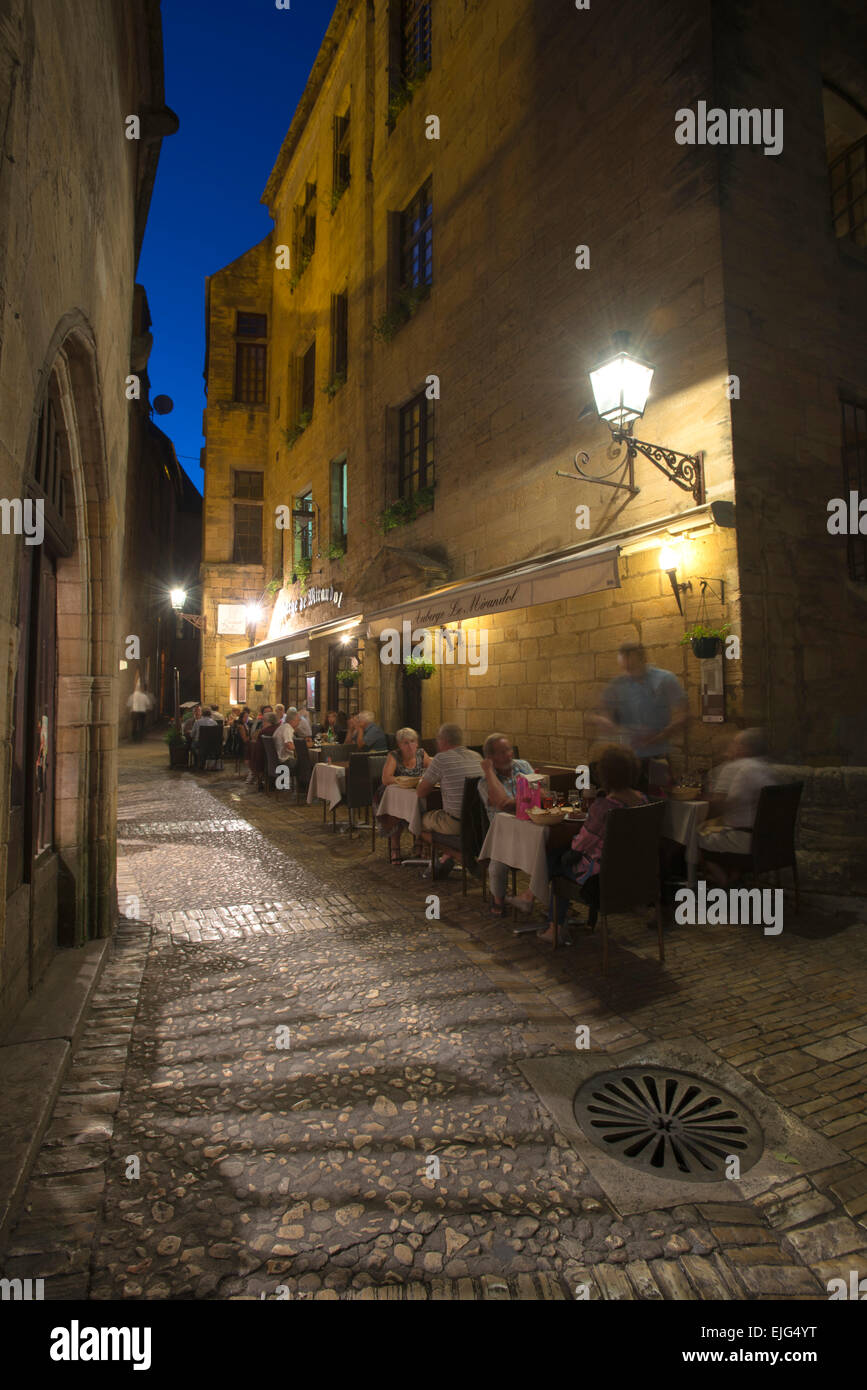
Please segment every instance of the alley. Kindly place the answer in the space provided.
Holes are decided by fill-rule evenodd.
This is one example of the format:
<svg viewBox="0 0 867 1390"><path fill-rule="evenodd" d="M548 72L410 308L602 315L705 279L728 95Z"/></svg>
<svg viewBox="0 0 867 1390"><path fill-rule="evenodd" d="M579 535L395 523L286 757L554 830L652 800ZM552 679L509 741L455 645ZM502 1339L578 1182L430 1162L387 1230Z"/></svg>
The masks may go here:
<svg viewBox="0 0 867 1390"><path fill-rule="evenodd" d="M863 913L791 918L779 939L737 928L669 929L666 967L656 964L653 936L636 917L616 921L610 984L599 973L599 943L585 934L558 955L488 916L476 883L464 899L457 879L433 885L388 864L381 839L372 855L369 830L335 837L316 808L247 791L232 768L205 776L168 771L162 740L121 750L117 883L121 924L5 1257L5 1274L46 1277L46 1298L211 1298L310 1297L571 1298L582 1284L592 1298L826 1298L826 1280L854 1269L867 1275L867 1136L862 1113L867 1034L855 1003L867 965ZM622 1218L519 1069L519 1062L569 1053L578 1023L589 1025L592 1050L617 1055L645 1040L694 1035L841 1149L841 1162L808 1176L798 1171L749 1202L671 1205ZM432 886L442 901L440 921L425 915Z"/></svg>

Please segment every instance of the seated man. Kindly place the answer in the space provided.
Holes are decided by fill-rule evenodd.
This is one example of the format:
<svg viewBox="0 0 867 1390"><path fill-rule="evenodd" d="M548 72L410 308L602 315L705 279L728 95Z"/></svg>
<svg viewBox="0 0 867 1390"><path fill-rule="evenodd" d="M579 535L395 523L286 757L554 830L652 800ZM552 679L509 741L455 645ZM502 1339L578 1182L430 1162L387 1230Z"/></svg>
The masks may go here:
<svg viewBox="0 0 867 1390"><path fill-rule="evenodd" d="M313 737L312 723L309 716L309 711L306 705L303 705L297 709L302 736L308 739Z"/></svg>
<svg viewBox="0 0 867 1390"><path fill-rule="evenodd" d="M206 705L202 707L201 717L197 718L193 726L192 735L192 741L194 749L196 753L196 760L198 763L198 752L199 732L202 727L216 727L217 722L212 716L212 712L210 707Z"/></svg>
<svg viewBox="0 0 867 1390"><path fill-rule="evenodd" d="M387 738L384 731L375 721L375 717L372 711L362 709L355 717L355 745L358 751L381 752L388 752Z"/></svg>
<svg viewBox="0 0 867 1390"><path fill-rule="evenodd" d="M419 798L427 797L439 782L441 790L443 809L426 812L422 818L423 838L430 844L431 832L452 836L459 835L464 783L467 777L479 777L482 773L482 760L478 754L463 745L463 732L457 724L448 723L441 726L437 735L437 750L416 790ZM453 870L455 861L453 854L446 852L441 858L436 878L445 878Z"/></svg>
<svg viewBox="0 0 867 1390"><path fill-rule="evenodd" d="M761 788L776 784L777 779L768 761L765 737L762 729L755 728L740 731L734 738L729 748L726 761L713 773L709 817L697 832L701 853L745 855L751 852L753 830ZM727 875L717 864L710 869L710 876L725 886Z"/></svg>
<svg viewBox="0 0 867 1390"><path fill-rule="evenodd" d="M532 765L524 759L514 759L512 745L507 735L493 732L484 742L482 768L485 775L479 784L479 795L486 810L490 822L498 811L515 811L516 779L518 775L532 773ZM492 859L488 869L492 898L491 910L494 916L505 917L508 904L527 912L532 911L533 895L529 889L515 899L504 895L508 879L508 866Z"/></svg>
<svg viewBox="0 0 867 1390"><path fill-rule="evenodd" d="M276 726L273 732L275 748L277 755L278 763L294 767L297 761L294 748L294 730L293 725L287 717Z"/></svg>

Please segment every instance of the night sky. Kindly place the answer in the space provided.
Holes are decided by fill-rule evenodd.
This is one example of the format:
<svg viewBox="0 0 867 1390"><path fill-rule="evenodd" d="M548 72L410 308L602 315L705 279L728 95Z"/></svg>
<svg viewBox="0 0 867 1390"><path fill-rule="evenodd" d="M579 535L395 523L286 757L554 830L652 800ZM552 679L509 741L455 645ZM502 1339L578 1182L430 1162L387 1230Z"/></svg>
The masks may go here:
<svg viewBox="0 0 867 1390"><path fill-rule="evenodd" d="M155 420L173 440L182 465L200 491L204 483L199 461L204 393L204 279L266 236L272 221L259 200L335 7L334 0L292 0L290 11L277 10L272 0L163 0L166 103L180 116L180 132L164 140L137 279L147 292L153 324L154 344L148 367L152 397L165 393L175 401L173 414Z"/></svg>

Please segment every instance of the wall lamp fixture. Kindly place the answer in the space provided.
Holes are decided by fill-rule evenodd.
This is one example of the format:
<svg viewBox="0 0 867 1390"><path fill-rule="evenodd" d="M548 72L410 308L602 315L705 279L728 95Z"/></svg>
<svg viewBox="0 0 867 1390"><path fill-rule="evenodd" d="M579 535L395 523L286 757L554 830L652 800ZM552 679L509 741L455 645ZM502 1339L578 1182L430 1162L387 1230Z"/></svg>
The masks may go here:
<svg viewBox="0 0 867 1390"><path fill-rule="evenodd" d="M688 455L664 446L636 439L632 433L635 420L643 417L654 371L653 366L637 358L627 350L629 334L617 333L614 337L618 352L589 372L597 414L608 424L614 444L626 446L629 482L612 482L609 475L596 477L584 471L590 457L582 451L575 455L574 465L577 475L585 481L628 491L633 496L639 492L634 480L634 461L638 452L646 457L678 487L691 493L697 506L704 504L704 486L702 454ZM571 477L575 476L558 472L558 476Z"/></svg>

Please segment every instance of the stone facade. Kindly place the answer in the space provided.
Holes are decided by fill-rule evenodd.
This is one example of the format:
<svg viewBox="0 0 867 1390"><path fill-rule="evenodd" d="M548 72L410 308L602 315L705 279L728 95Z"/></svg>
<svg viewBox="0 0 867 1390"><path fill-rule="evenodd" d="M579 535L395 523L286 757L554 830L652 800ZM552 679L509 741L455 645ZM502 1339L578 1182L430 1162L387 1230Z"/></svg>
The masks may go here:
<svg viewBox="0 0 867 1390"><path fill-rule="evenodd" d="M115 918L114 861L119 621L130 405L123 389L130 367L134 278L162 135L176 127L176 118L164 108L161 25L158 2L119 7L107 0L35 6L12 0L0 20L0 106L4 135L0 207L0 492L6 499L51 499L64 543L27 546L21 534L0 535L7 584L0 602L0 751L1 901L5 906L0 934L0 1027L5 1027L41 977L58 943L70 946L110 932ZM139 139L126 139L128 115L141 114ZM28 605L39 601L36 640Z"/></svg>
<svg viewBox="0 0 867 1390"><path fill-rule="evenodd" d="M675 751L675 774L698 773L718 758L738 722L765 723L776 751L787 760L834 764L847 756L833 728L850 726L867 653L861 589L847 583L845 545L825 532L826 500L842 491L839 386L865 382L863 261L836 242L828 209L821 83L825 73L859 98L851 43L856 7L798 5L786 49L772 42L784 14L729 25L731 6L639 5L589 11L525 0L495 5L433 0L431 68L408 101L394 102L396 4L373 7L341 0L263 196L276 225L270 239L210 280L209 360L233 347L225 306L268 314L268 438L256 445L265 480L265 558L260 580L282 573L286 596L297 597L273 521L275 509L310 489L320 514L311 584L339 587L357 601L285 622L268 615L256 635L260 643L344 616L372 614L438 587L429 570L462 582L607 542L620 546L620 586L485 619L490 663L486 676L445 665L422 688L422 733L455 718L473 743L501 727L534 759L589 762L594 742L587 719L614 673L619 643L641 639L654 663L675 671L686 686L692 718ZM623 328L656 373L638 437L704 458L704 506L639 455L634 469L637 494L567 477L580 449L590 474L625 480L625 458L592 408L587 372L612 352L612 333ZM426 387L435 390L435 501L415 519L382 537L380 515L398 497L398 410ZM681 145L675 139L675 112L697 103L755 105L765 89L786 112L784 151ZM396 332L393 313L399 280L400 215L429 178L433 193L433 273L430 293ZM680 642L686 623L699 617L700 580L711 580L707 618L730 622L742 648L725 666L725 722L701 720L700 664ZM254 441L252 427L242 436L215 365L209 375L207 473L214 477ZM381 664L361 622L362 701L391 729L408 717L400 670ZM329 467L344 455L348 466L348 542L344 559L327 558L334 531ZM316 343L316 390L312 418L290 446L284 431L300 416L301 358ZM334 295L349 303L346 384L334 379ZM333 170L336 121L350 113L350 183L338 197ZM690 583L681 617L658 551L674 535L681 540L679 581ZM299 259L299 236L315 184L315 252ZM308 668L326 675L332 636L309 640ZM279 660L253 666L271 700L280 694ZM716 525L708 503L736 501L737 529ZM792 214L807 202L810 241L793 245ZM219 517L206 507L206 549L228 524L225 503ZM832 619L810 651L822 604ZM774 268L795 271L796 294ZM814 344L804 347L810 321L820 325ZM237 573L238 590L259 577Z"/></svg>

